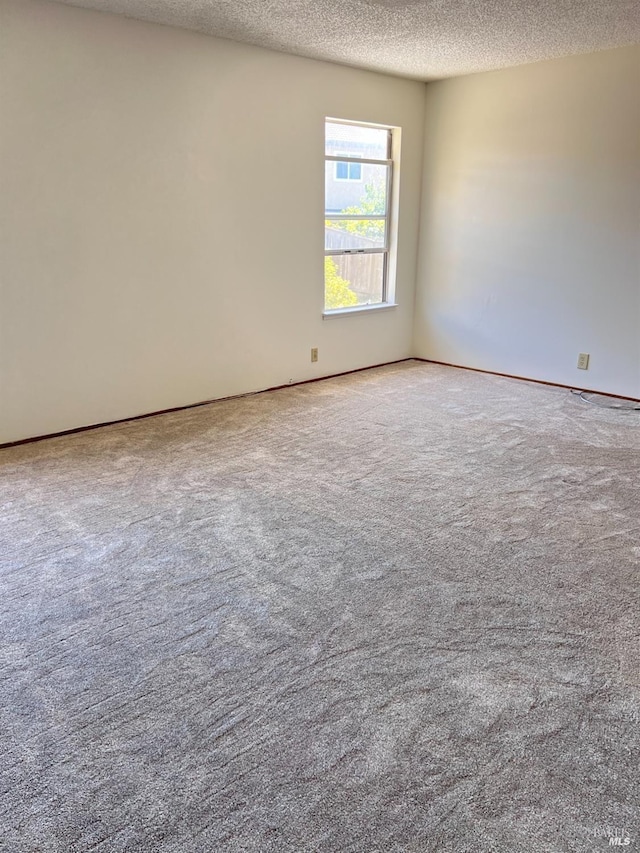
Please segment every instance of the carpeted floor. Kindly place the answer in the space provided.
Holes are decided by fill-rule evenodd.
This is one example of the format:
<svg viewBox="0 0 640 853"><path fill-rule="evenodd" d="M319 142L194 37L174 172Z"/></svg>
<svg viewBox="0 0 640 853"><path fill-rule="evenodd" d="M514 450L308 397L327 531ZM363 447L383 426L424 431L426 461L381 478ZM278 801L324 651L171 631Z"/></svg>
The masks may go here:
<svg viewBox="0 0 640 853"><path fill-rule="evenodd" d="M619 846L640 850L640 413L605 410L583 402L567 391L416 362L407 363L0 451L0 849L5 853L219 853L427 853L431 851L596 851Z"/></svg>

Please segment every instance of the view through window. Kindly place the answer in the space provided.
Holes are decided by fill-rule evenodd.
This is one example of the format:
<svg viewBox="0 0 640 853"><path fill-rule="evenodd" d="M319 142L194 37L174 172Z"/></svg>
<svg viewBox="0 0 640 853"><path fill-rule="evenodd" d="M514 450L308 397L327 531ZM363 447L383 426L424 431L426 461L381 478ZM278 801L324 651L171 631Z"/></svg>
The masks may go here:
<svg viewBox="0 0 640 853"><path fill-rule="evenodd" d="M327 119L325 125L325 311L381 304L387 301L390 208L392 169L391 151L392 131L388 128Z"/></svg>

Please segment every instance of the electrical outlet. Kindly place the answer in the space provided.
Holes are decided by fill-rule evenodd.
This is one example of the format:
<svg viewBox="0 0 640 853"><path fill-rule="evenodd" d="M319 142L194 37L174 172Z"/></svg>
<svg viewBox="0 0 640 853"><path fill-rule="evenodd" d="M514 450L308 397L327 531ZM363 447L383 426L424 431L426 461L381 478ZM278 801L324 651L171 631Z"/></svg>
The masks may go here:
<svg viewBox="0 0 640 853"><path fill-rule="evenodd" d="M587 370L589 367L589 361L590 357L589 353L579 353L578 357L577 366L580 369Z"/></svg>
<svg viewBox="0 0 640 853"><path fill-rule="evenodd" d="M311 348L311 362L313 363L318 362L318 349L318 347Z"/></svg>

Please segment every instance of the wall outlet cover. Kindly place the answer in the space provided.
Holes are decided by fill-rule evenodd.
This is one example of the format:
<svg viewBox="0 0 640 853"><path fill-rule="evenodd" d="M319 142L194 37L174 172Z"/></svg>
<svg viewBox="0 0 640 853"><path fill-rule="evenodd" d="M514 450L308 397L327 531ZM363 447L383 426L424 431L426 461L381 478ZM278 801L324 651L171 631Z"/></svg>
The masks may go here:
<svg viewBox="0 0 640 853"><path fill-rule="evenodd" d="M587 370L589 366L589 362L590 356L588 353L579 353L578 357L577 366L580 369Z"/></svg>

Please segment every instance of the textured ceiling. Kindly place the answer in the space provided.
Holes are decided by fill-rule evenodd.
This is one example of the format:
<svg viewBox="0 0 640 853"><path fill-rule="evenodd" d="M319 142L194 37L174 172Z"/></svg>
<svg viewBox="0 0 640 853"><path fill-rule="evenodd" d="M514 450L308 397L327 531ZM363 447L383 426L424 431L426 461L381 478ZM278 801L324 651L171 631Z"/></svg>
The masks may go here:
<svg viewBox="0 0 640 853"><path fill-rule="evenodd" d="M640 0L347 0L167 0L61 0L72 5L124 14L130 17L188 28L214 35L286 52L425 80L492 69L640 42Z"/></svg>

